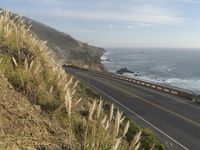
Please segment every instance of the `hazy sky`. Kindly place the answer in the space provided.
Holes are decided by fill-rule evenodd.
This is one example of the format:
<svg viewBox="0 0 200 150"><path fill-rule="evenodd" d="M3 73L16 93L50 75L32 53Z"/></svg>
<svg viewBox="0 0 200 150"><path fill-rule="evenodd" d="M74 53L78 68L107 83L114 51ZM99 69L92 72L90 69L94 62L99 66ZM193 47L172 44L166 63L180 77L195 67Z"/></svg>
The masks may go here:
<svg viewBox="0 0 200 150"><path fill-rule="evenodd" d="M94 45L104 47L200 47L200 0L0 0L0 7L5 8L14 12L20 13L51 26L61 31L63 31L84 42L87 42Z"/></svg>

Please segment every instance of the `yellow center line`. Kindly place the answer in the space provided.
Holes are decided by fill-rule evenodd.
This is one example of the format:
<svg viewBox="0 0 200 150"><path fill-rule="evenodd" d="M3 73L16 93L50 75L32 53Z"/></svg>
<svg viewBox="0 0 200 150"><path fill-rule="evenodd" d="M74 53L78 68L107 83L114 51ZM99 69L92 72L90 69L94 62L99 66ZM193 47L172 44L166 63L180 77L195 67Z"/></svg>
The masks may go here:
<svg viewBox="0 0 200 150"><path fill-rule="evenodd" d="M122 92L127 93L132 96L137 98L145 102L158 108L162 110L172 114L186 121L191 123L192 124L197 126L200 127L200 123L194 121L175 112L168 109L164 107L149 101L149 100L146 99L140 96L134 94L126 90L126 88L122 89L124 88L120 88L116 86L118 84L114 83L112 84L108 83L108 81L104 79L100 78L102 79L99 79L95 77L93 77L86 75L82 74L85 76L104 83L104 84L109 86ZM123 85L119 85L117 86L121 86ZM116 85L113 85L114 84Z"/></svg>

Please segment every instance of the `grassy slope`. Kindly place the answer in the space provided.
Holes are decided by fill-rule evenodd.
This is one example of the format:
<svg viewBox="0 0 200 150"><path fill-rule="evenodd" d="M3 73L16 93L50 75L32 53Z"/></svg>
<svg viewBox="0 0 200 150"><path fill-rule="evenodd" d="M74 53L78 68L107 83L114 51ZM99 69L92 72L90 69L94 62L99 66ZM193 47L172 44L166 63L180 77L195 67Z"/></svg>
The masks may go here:
<svg viewBox="0 0 200 150"><path fill-rule="evenodd" d="M54 147L57 145L64 148L68 146L67 140L68 142L68 133L63 132L62 128L57 120L51 120L50 116L42 112L39 106L35 105L32 105L29 101L24 95L17 92L14 89L3 75L1 73L0 78L1 87L0 90L0 94L1 98L0 105L0 149L4 149L13 147L28 148L26 147L40 148L44 145L48 145L47 149L48 148Z"/></svg>
<svg viewBox="0 0 200 150"><path fill-rule="evenodd" d="M146 130L141 129L131 122L129 126L129 120L123 117L122 113L112 105L104 100L81 84L73 79L70 75L65 74L62 68L53 60L51 55L48 55L48 48L45 43L36 37L23 22L22 18L18 17L13 18L9 12L1 12L0 17L0 98L0 120L0 149L10 149L11 147L23 149L31 148L42 149L123 149L163 149L153 134Z"/></svg>

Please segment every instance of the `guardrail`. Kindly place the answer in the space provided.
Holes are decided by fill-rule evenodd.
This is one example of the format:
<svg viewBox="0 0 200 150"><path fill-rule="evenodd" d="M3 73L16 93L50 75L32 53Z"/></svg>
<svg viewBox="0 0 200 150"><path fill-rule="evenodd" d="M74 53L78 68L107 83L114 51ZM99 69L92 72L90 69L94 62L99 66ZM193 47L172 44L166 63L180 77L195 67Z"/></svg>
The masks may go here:
<svg viewBox="0 0 200 150"><path fill-rule="evenodd" d="M149 81L141 79L136 78L132 78L124 76L109 72L102 72L90 70L89 71L104 75L105 76L106 76L122 80L129 82L145 87L149 88L166 93L177 96L183 98L191 100L191 101L200 103L200 96L195 94L194 92L187 90L176 87L166 85Z"/></svg>
<svg viewBox="0 0 200 150"><path fill-rule="evenodd" d="M82 69L77 67L66 65L62 65L65 67L75 68L81 70L88 71L103 75L109 77L118 79L122 80L139 85L145 87L149 88L166 93L190 100L197 103L200 103L200 95L198 95L191 91L183 89L176 87L171 86L163 84L157 83L150 81L145 80L136 78L132 78L124 76L109 72L103 72L91 70L86 69Z"/></svg>

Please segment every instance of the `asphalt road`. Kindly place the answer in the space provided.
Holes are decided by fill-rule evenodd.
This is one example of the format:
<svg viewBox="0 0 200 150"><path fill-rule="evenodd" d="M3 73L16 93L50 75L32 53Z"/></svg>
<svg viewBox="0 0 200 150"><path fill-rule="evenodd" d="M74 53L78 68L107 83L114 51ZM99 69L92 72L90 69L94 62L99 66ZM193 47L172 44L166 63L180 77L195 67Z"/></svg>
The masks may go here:
<svg viewBox="0 0 200 150"><path fill-rule="evenodd" d="M194 104L187 100L163 93L147 88L125 81L108 77L92 72L75 69L66 67L65 69L68 73L72 74L77 78L81 80L97 91L102 94L102 96L112 101L128 116L141 126L145 128L148 128L155 132L157 136L160 141L166 144L169 149L200 150L200 107Z"/></svg>

